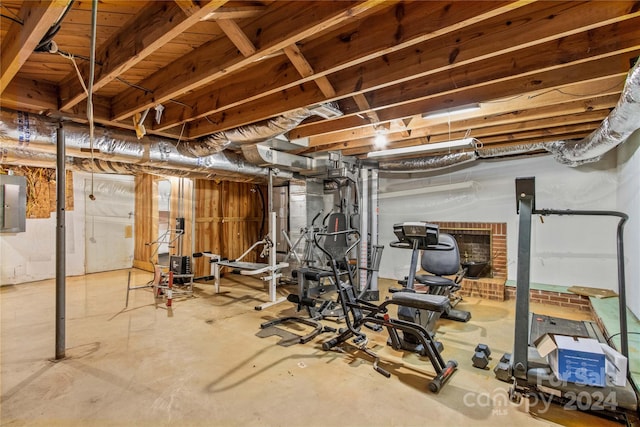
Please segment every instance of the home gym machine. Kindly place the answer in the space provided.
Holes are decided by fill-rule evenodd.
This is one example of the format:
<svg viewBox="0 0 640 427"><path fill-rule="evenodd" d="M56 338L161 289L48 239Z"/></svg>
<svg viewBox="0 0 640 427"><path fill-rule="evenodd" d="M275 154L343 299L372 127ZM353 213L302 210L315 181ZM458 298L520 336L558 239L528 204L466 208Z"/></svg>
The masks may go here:
<svg viewBox="0 0 640 427"><path fill-rule="evenodd" d="M170 307L174 296L193 296L193 288L194 276L191 271L191 258L186 256L173 255L169 256L169 265L165 265L161 264L158 258L160 248L165 247L172 250L177 244L179 252L181 249L181 243L184 233L184 218L180 217L176 219L176 229L168 229L154 241L145 243L145 246L151 246L153 249L148 260L153 267L154 277L144 285L135 286L131 286L130 282L131 278L131 273L129 272L127 283L127 292L126 296L125 307L128 307L129 297L129 291L134 290L148 288L152 288L156 307L159 299L165 298L167 307Z"/></svg>
<svg viewBox="0 0 640 427"><path fill-rule="evenodd" d="M628 217L625 213L613 211L535 209L535 178L516 178L516 199L519 222L516 303L514 349L512 355L505 354L494 371L498 379L514 383L509 392L510 399L518 403L522 396L547 395L562 403L567 401L579 399L578 409L589 410L601 415L618 419L625 416L625 411L635 412L638 408L636 392L629 380L624 387L612 385L609 380L603 388L557 380L546 359L540 357L534 344L537 338L547 333L590 337L606 344L605 338L595 323L586 321L581 322L553 317L537 315L529 312L531 229L532 215L608 216L619 218L617 229L617 252L618 282L621 353L628 358L628 352L623 241L623 227Z"/></svg>
<svg viewBox="0 0 640 427"><path fill-rule="evenodd" d="M421 346L419 355L428 357L437 375L429 383L429 389L434 393L439 391L451 377L456 370L457 362L451 360L445 363L433 339L433 334L420 325L406 320L392 318L388 312L388 305L399 305L429 311L443 311L448 302L448 298L443 296L405 292L394 293L391 298L378 305L357 298L357 291L354 285L353 274L345 274L340 271L340 265L348 260L349 253L360 243L360 235L357 230L349 229L345 231L316 233L315 237L317 245L329 259L334 279L338 285L339 299L345 314L346 328L340 331L337 336L323 343L323 350L328 351L352 338L357 348L374 358L374 370L389 378L390 373L378 365L379 360L378 355L367 347L367 335L360 329L367 324L386 328L390 339L390 345L396 350L403 349L399 333L413 335ZM318 240L323 239L331 239L344 235L351 243L347 248L329 250ZM437 232L434 239L433 229L423 236L432 244L437 244Z"/></svg>

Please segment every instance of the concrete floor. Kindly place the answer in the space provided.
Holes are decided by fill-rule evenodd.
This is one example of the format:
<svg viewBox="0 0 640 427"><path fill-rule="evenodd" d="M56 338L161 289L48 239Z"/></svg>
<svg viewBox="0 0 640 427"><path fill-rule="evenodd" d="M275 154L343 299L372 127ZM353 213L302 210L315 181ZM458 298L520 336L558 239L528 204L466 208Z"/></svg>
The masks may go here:
<svg viewBox="0 0 640 427"><path fill-rule="evenodd" d="M512 350L514 301L503 303L467 297L458 307L472 312L472 320L466 324L441 319L437 335L444 345L443 358L458 360L459 370L439 394L430 393L426 385L433 374L430 364L411 354L404 355L384 345L387 335L369 332L370 346L382 357L381 365L391 373L389 380L372 370L372 361L360 351L349 349L344 353L323 351L320 344L331 335L323 334L308 344L285 347L278 345L279 337L257 338L260 322L295 312L288 301L257 312L253 307L267 300L267 293L256 278L229 275L222 280L221 294L213 295L213 285L196 284L194 298L174 300L171 311L163 304L156 306L150 289L131 291L128 308L124 308L128 270L67 278L66 358L53 363L55 352L55 280L0 287L1 325L1 425L14 426L169 426L419 426L513 425L545 426L557 424L530 416L526 402L517 407L506 399L508 384L495 380L492 371L473 368L470 360L477 342L488 343L493 351L492 370L501 354ZM132 270L132 284L145 284L151 277L150 273ZM562 316L580 320L585 314L563 309ZM554 307L531 306L537 312L554 315ZM392 281L381 280L381 289L386 289Z"/></svg>

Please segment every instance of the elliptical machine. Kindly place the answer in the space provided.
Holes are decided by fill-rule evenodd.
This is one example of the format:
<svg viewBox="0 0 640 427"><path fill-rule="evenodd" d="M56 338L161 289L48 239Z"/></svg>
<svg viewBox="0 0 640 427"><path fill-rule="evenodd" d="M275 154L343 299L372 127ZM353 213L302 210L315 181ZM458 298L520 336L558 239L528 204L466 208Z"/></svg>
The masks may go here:
<svg viewBox="0 0 640 427"><path fill-rule="evenodd" d="M346 275L338 269L340 265L348 264L348 255L360 242L359 231L352 229L335 232L319 232L315 236L317 246L327 255L338 289L340 302L344 311L347 328L340 330L337 336L323 343L323 350L328 351L353 337L353 343L362 351L374 358L374 369L386 377L390 377L390 373L378 365L379 357L367 347L367 336L360 328L369 324L386 328L389 335L389 344L396 350L403 350L401 335L411 335L418 341L419 355L428 358L436 374L433 380L429 382L429 389L434 393L438 392L451 377L457 368L457 362L453 360L445 362L433 339L433 334L422 326L413 322L394 318L389 315L387 307L392 304L427 311L443 312L449 302L446 296L401 292L394 293L391 298L378 305L357 298L353 275L350 270ZM322 238L335 238L341 235L346 236L351 244L344 249L328 250L318 240Z"/></svg>

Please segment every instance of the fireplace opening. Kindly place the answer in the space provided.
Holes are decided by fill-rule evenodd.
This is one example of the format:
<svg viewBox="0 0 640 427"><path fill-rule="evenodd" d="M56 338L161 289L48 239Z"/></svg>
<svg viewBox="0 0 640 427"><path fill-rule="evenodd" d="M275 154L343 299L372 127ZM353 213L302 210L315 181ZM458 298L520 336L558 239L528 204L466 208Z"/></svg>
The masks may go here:
<svg viewBox="0 0 640 427"><path fill-rule="evenodd" d="M452 235L456 241L459 249L462 267L466 269L466 277L471 278L492 277L491 265L492 261L491 244L491 229L451 229L441 228L441 231Z"/></svg>
<svg viewBox="0 0 640 427"><path fill-rule="evenodd" d="M467 269L466 279L493 278L506 279L506 223L470 222L428 221L439 225L440 231L452 235L458 244L462 267Z"/></svg>

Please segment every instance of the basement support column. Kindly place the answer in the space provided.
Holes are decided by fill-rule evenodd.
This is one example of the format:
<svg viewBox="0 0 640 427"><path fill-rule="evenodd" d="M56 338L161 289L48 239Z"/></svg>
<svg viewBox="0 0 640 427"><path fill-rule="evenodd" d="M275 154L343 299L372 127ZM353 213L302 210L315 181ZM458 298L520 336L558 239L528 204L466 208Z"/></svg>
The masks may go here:
<svg viewBox="0 0 640 427"><path fill-rule="evenodd" d="M58 360L65 357L65 301L66 273L65 264L66 260L65 229L66 176L65 153L65 137L64 130L61 122L57 130L56 150L57 154L56 177L56 288L56 325L55 348L55 359Z"/></svg>

